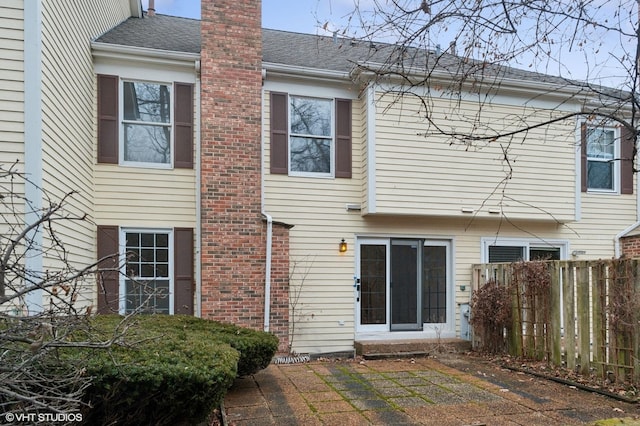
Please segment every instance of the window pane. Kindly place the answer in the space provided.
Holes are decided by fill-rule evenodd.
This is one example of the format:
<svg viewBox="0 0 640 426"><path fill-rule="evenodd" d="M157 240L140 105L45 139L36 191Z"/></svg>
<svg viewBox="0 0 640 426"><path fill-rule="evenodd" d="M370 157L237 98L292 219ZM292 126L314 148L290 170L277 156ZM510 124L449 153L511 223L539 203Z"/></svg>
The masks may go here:
<svg viewBox="0 0 640 426"><path fill-rule="evenodd" d="M125 280L125 310L127 314L137 310L144 313L158 313L169 314L169 280L141 281Z"/></svg>
<svg viewBox="0 0 640 426"><path fill-rule="evenodd" d="M141 264L141 271L140 276L143 277L147 278L151 278L155 277L155 268L153 264L151 263L143 263L145 264Z"/></svg>
<svg viewBox="0 0 640 426"><path fill-rule="evenodd" d="M360 308L361 324L386 324L386 291L387 287L386 282L386 245L361 245L360 250L361 292L360 293L361 303Z"/></svg>
<svg viewBox="0 0 640 426"><path fill-rule="evenodd" d="M156 234L156 247L168 247L168 234Z"/></svg>
<svg viewBox="0 0 640 426"><path fill-rule="evenodd" d="M124 82L123 90L124 104L124 120L163 123L170 123L171 118L169 89L167 85L163 85L154 83L134 82Z"/></svg>
<svg viewBox="0 0 640 426"><path fill-rule="evenodd" d="M124 160L127 161L152 163L169 164L171 156L170 147L170 126L145 125L133 124L124 124Z"/></svg>
<svg viewBox="0 0 640 426"><path fill-rule="evenodd" d="M587 169L588 183L588 187L592 189L606 189L613 190L613 175L614 165L610 162L592 161L588 161Z"/></svg>
<svg viewBox="0 0 640 426"><path fill-rule="evenodd" d="M291 139L291 171L298 172L331 173L331 142L326 139L311 139L295 137Z"/></svg>
<svg viewBox="0 0 640 426"><path fill-rule="evenodd" d="M614 158L615 150L615 146L614 131L611 129L591 128L587 130L587 154L589 158L612 159Z"/></svg>
<svg viewBox="0 0 640 426"><path fill-rule="evenodd" d="M126 245L129 247L138 247L139 245L139 234L137 233L127 233L126 236Z"/></svg>
<svg viewBox="0 0 640 426"><path fill-rule="evenodd" d="M154 233L150 232L136 232L125 234L127 245L126 249L128 257L126 269L127 276L136 280L128 279L124 280L124 289L126 298L124 310L128 313L138 309L147 313L169 313L169 297L170 281L169 277L171 254L168 247L169 243L169 233L165 232Z"/></svg>
<svg viewBox="0 0 640 426"><path fill-rule="evenodd" d="M291 171L304 172L331 173L331 141L326 139L317 139L297 137L292 137L290 144Z"/></svg>
<svg viewBox="0 0 640 426"><path fill-rule="evenodd" d="M169 276L168 269L169 264L157 264L156 267L155 276L157 277L161 277L165 278Z"/></svg>
<svg viewBox="0 0 640 426"><path fill-rule="evenodd" d="M325 99L309 98L295 97L291 96L291 134L322 136L331 137L331 100Z"/></svg>
<svg viewBox="0 0 640 426"><path fill-rule="evenodd" d="M168 249L157 249L156 252L156 261L159 262L168 262Z"/></svg>
<svg viewBox="0 0 640 426"><path fill-rule="evenodd" d="M554 247L555 248L537 247L530 247L530 260L560 260L560 248Z"/></svg>
<svg viewBox="0 0 640 426"><path fill-rule="evenodd" d="M141 234L141 246L144 247L154 247L155 241L155 234L149 233L145 233Z"/></svg>
<svg viewBox="0 0 640 426"><path fill-rule="evenodd" d="M489 246L489 263L514 262L524 259L524 247L516 246Z"/></svg>
<svg viewBox="0 0 640 426"><path fill-rule="evenodd" d="M446 286L447 270L447 264L446 247L442 246L425 246L423 250L423 288L422 319L423 323L446 323L446 299L447 290Z"/></svg>

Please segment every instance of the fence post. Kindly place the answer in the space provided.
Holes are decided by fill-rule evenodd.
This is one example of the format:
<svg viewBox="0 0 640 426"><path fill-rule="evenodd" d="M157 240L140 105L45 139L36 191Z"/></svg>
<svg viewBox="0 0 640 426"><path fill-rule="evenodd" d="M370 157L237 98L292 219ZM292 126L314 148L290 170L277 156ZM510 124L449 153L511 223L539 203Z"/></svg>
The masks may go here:
<svg viewBox="0 0 640 426"><path fill-rule="evenodd" d="M550 359L553 365L562 366L561 339L561 305L562 301L560 297L560 289L561 285L560 278L561 274L559 261L554 261L549 264L551 278L549 300L550 305L549 314L550 315L549 322L550 329L547 339L550 345Z"/></svg>

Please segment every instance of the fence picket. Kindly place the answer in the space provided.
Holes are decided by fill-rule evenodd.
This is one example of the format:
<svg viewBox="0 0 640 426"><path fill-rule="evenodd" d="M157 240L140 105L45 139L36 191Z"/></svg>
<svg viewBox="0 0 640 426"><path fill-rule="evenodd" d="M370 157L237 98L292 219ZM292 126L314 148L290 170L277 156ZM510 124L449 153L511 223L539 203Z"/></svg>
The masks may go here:
<svg viewBox="0 0 640 426"><path fill-rule="evenodd" d="M588 374L590 370L591 334L590 325L591 319L589 291L590 293L590 269L586 261L576 262L576 292L577 316L578 354L578 360L579 370L581 374Z"/></svg>
<svg viewBox="0 0 640 426"><path fill-rule="evenodd" d="M563 307L564 337L564 347L566 367L573 371L576 367L576 340L575 317L576 307L574 303L575 298L574 287L574 267L567 262L561 262L562 272L562 292L563 298L562 303Z"/></svg>
<svg viewBox="0 0 640 426"><path fill-rule="evenodd" d="M559 261L552 261L549 265L551 280L549 299L550 308L549 311L549 328L546 333L545 339L550 350L550 361L555 365L561 366L562 362L561 341L562 341L561 330L561 307L562 301L560 297L561 274ZM540 309L546 312L545 306L541 306Z"/></svg>
<svg viewBox="0 0 640 426"><path fill-rule="evenodd" d="M606 271L603 263L599 261L591 267L592 314L593 330L593 338L592 357L594 365L598 368L598 372L601 377L604 377L606 370L605 365L607 361L607 344L606 333L607 329L606 322Z"/></svg>

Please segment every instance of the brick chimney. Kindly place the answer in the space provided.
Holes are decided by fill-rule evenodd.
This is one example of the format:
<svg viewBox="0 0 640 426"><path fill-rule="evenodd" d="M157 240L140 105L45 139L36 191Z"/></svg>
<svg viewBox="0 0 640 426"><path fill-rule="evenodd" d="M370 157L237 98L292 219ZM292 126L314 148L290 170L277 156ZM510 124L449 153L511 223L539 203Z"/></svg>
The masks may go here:
<svg viewBox="0 0 640 426"><path fill-rule="evenodd" d="M266 227L261 215L261 99L262 73L261 2L250 0L201 0L201 166L202 284L202 317L230 322L256 329L262 329L264 316L265 258L266 252Z"/></svg>
<svg viewBox="0 0 640 426"><path fill-rule="evenodd" d="M149 0L148 3L147 16L154 16L155 14L155 0Z"/></svg>

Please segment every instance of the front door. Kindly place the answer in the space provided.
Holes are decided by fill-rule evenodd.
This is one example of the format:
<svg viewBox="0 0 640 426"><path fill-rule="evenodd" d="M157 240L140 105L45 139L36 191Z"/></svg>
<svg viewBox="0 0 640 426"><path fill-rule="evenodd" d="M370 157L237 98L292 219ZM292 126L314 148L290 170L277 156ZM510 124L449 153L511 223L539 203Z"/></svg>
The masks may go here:
<svg viewBox="0 0 640 426"><path fill-rule="evenodd" d="M453 288L451 283L450 250L450 241L397 238L368 238L358 240L357 248L358 252L355 289L356 293L356 331L360 333L385 333L383 332L453 330Z"/></svg>

